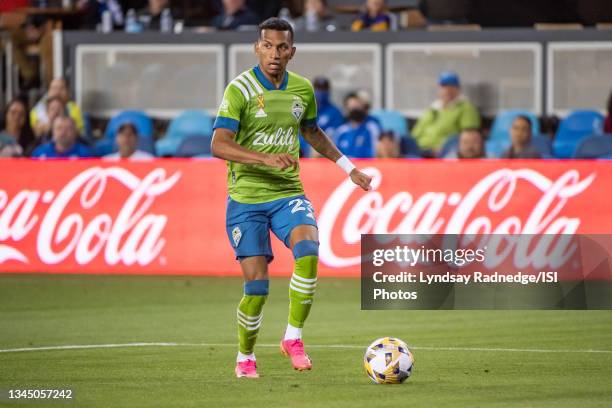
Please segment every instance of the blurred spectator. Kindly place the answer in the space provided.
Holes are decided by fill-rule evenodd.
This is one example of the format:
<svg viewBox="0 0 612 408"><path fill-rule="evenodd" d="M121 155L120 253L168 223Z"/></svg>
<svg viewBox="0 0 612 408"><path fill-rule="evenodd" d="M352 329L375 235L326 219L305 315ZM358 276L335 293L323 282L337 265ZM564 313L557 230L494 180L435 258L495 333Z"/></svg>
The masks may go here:
<svg viewBox="0 0 612 408"><path fill-rule="evenodd" d="M84 134L84 120L80 109L76 103L69 100L69 95L66 81L62 78L54 78L50 84L47 93L39 101L30 112L30 124L36 135L44 134L41 129L47 131L50 127L50 122L47 113L47 99L54 97L59 98L63 103L68 114L75 122L78 132Z"/></svg>
<svg viewBox="0 0 612 408"><path fill-rule="evenodd" d="M365 11L352 23L351 28L352 31L360 31L364 30L379 31L388 31L392 29L392 17L386 10L385 0L366 0Z"/></svg>
<svg viewBox="0 0 612 408"><path fill-rule="evenodd" d="M148 5L137 12L138 21L145 30L160 30L162 12L166 9L170 9L172 17L174 18L178 17L178 10L172 10L169 0L148 0Z"/></svg>
<svg viewBox="0 0 612 408"><path fill-rule="evenodd" d="M223 30L233 30L237 29L241 26L250 25L257 25L259 22L257 15L247 7L245 0L223 0L223 12L213 18L212 25L218 29Z"/></svg>
<svg viewBox="0 0 612 408"><path fill-rule="evenodd" d="M102 15L105 11L110 10L113 26L123 26L124 24L123 11L120 2L117 0L78 0L75 5L75 8L83 13L83 20L82 28L93 30L97 28L97 25L101 23L102 19Z"/></svg>
<svg viewBox="0 0 612 408"><path fill-rule="evenodd" d="M4 127L0 134L0 157L18 157L23 155L34 138L27 120L27 108L25 102L19 99L14 99L6 106L4 117Z"/></svg>
<svg viewBox="0 0 612 408"><path fill-rule="evenodd" d="M339 108L331 102L331 88L329 80L324 77L316 77L313 82L315 96L316 100L318 116L317 120L319 127L327 133L331 137L337 128L344 123L344 118Z"/></svg>
<svg viewBox="0 0 612 408"><path fill-rule="evenodd" d="M412 130L412 134L423 151L437 153L447 138L458 133L467 128L480 128L481 120L477 109L461 93L459 77L455 72L444 72L439 75L438 88L439 99L433 102L430 108L425 111Z"/></svg>
<svg viewBox="0 0 612 408"><path fill-rule="evenodd" d="M46 99L45 122L39 121L36 128L34 130L37 145L51 141L51 132L53 123L56 118L60 116L64 116L67 114L66 107L62 100L57 96L53 96Z"/></svg>
<svg viewBox="0 0 612 408"><path fill-rule="evenodd" d="M397 158L400 156L400 152L399 145L397 141L398 138L392 132L388 131L387 132L383 132L380 136L378 143L376 147L376 157L381 158Z"/></svg>
<svg viewBox="0 0 612 408"><path fill-rule="evenodd" d="M150 159L154 157L147 152L143 151L137 149L139 136L136 128L132 123L128 122L121 125L118 129L116 137L116 141L118 148L118 152L104 156L104 158L111 159L130 159L134 160L145 159Z"/></svg>
<svg viewBox="0 0 612 408"><path fill-rule="evenodd" d="M341 111L332 103L330 91L331 89L329 80L325 77L319 76L314 79L313 83L318 115L317 118L317 124L330 138L334 139L334 134L337 128L344 123L344 118ZM301 137L300 141L301 157L322 157L318 152L311 148L309 144Z"/></svg>
<svg viewBox="0 0 612 408"><path fill-rule="evenodd" d="M335 138L337 146L342 153L350 157L361 158L371 158L375 156L376 144L382 131L377 121L368 116L368 104L360 97L355 93L349 93L344 100L344 106L347 113L347 123L341 126L337 129Z"/></svg>
<svg viewBox="0 0 612 408"><path fill-rule="evenodd" d="M483 137L479 129L471 128L462 130L460 134L457 149L450 152L444 158L474 159L481 158L486 158L485 145Z"/></svg>
<svg viewBox="0 0 612 408"><path fill-rule="evenodd" d="M53 121L53 137L52 141L38 146L33 152L32 157L39 158L84 158L91 157L91 152L87 146L78 142L77 139L78 136L74 120L68 116L60 116Z"/></svg>
<svg viewBox="0 0 612 408"><path fill-rule="evenodd" d="M41 79L44 86L50 83L53 74L52 29L50 22L42 16L38 15L34 15L27 18L25 22L18 28L11 31L11 41L13 48L13 57L23 81L22 88L25 89L38 88L41 84ZM31 50L35 50L34 53L38 54L39 58L31 58Z"/></svg>
<svg viewBox="0 0 612 408"><path fill-rule="evenodd" d="M520 115L516 117L511 126L510 133L512 145L502 156L502 158L516 159L530 159L541 158L540 152L531 144L532 134L532 124L529 117Z"/></svg>
<svg viewBox="0 0 612 408"><path fill-rule="evenodd" d="M607 115L604 122L604 133L608 134L612 134L612 91L610 91L610 92L607 103Z"/></svg>
<svg viewBox="0 0 612 408"><path fill-rule="evenodd" d="M300 31L300 30L311 31L335 31L338 27L333 15L328 8L325 0L306 0L304 12L303 16L296 20L294 29Z"/></svg>

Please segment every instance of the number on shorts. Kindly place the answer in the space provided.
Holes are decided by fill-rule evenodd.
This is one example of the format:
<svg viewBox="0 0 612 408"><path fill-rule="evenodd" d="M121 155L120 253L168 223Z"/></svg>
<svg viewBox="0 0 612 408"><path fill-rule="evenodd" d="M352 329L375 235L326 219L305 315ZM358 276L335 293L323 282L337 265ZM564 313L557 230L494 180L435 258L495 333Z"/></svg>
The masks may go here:
<svg viewBox="0 0 612 408"><path fill-rule="evenodd" d="M288 204L289 206L293 206L291 213L294 214L297 212L302 211L306 211L309 213L305 216L312 218L314 221L314 210L309 200L301 199L292 199Z"/></svg>

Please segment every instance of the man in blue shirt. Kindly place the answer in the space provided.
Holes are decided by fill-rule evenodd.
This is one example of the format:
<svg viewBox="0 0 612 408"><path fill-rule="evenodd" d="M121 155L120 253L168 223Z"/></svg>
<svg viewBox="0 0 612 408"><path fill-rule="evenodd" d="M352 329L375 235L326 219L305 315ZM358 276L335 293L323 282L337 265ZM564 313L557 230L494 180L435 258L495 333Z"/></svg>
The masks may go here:
<svg viewBox="0 0 612 408"><path fill-rule="evenodd" d="M348 123L337 128L335 138L336 145L343 154L349 157L360 158L373 158L376 154L376 148L381 132L381 127L377 120L368 115L368 104L355 93L350 93L345 97L344 104L347 114Z"/></svg>
<svg viewBox="0 0 612 408"><path fill-rule="evenodd" d="M331 102L331 88L329 80L325 77L319 76L314 79L313 82L314 91L317 105L317 113L318 111L317 123L320 128L333 139L336 129L344 123L344 118L340 109ZM304 139L300 136L301 150L301 155L309 158L311 150L310 147Z"/></svg>
<svg viewBox="0 0 612 408"><path fill-rule="evenodd" d="M333 135L335 130L344 123L344 118L340 109L333 104L331 100L331 89L329 80L324 77L315 77L313 84L318 113L317 123L322 130L329 135Z"/></svg>
<svg viewBox="0 0 612 408"><path fill-rule="evenodd" d="M52 141L39 146L32 152L32 157L37 158L82 158L91 157L90 149L86 145L82 144L77 141L78 136L74 120L68 116L60 116L54 120L52 127Z"/></svg>

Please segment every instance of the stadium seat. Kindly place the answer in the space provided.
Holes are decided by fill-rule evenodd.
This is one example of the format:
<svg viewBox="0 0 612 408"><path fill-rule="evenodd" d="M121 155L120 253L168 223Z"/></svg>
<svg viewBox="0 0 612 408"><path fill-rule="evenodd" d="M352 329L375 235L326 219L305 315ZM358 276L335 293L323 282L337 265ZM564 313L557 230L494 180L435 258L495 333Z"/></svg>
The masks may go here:
<svg viewBox="0 0 612 408"><path fill-rule="evenodd" d="M127 110L121 112L113 117L109 122L106 128L105 137L114 140L118 129L123 123L128 122L133 123L137 130L141 139L147 139L153 140L153 121L146 113L136 110Z"/></svg>
<svg viewBox="0 0 612 408"><path fill-rule="evenodd" d="M511 144L510 139L502 140L504 139L498 139L496 140L490 139L485 142L485 150L490 157L500 157L510 148ZM552 152L552 148L550 140L548 137L541 135L534 135L532 138L531 145L535 147L544 159L553 157Z"/></svg>
<svg viewBox="0 0 612 408"><path fill-rule="evenodd" d="M392 110L379 109L372 112L371 115L379 120L379 121L384 132L393 132L401 137L410 136L410 133L408 128L406 119L400 112Z"/></svg>
<svg viewBox="0 0 612 408"><path fill-rule="evenodd" d="M115 140L110 138L102 138L95 143L92 147L92 152L95 157L102 157L112 153L116 150Z"/></svg>
<svg viewBox="0 0 612 408"><path fill-rule="evenodd" d="M117 151L116 138L105 138L107 137L101 139L94 143L92 147L93 155L96 157L102 157ZM153 140L148 138L144 138L140 137L138 143L138 149L149 153L155 156L155 146Z"/></svg>
<svg viewBox="0 0 612 408"><path fill-rule="evenodd" d="M176 152L175 156L180 157L210 157L211 153L211 140L212 138L208 136L195 135L193 136L188 136L181 139L181 142Z"/></svg>
<svg viewBox="0 0 612 408"><path fill-rule="evenodd" d="M591 135L602 135L604 118L599 112L586 110L579 110L571 113L561 121L557 133L553 142L553 152L556 158L568 158L572 156L580 140Z"/></svg>
<svg viewBox="0 0 612 408"><path fill-rule="evenodd" d="M138 149L155 155L155 148L153 140L153 121L146 113L136 110L125 110L111 118L106 128L104 137L93 145L93 152L94 156L101 157L117 151L116 138L116 134L120 126L127 122L133 123L139 134Z"/></svg>
<svg viewBox="0 0 612 408"><path fill-rule="evenodd" d="M391 132L398 136L400 141L400 155L403 157L421 157L421 152L415 140L411 137L405 116L398 111L390 110L380 109L372 112L372 116L378 120L384 132Z"/></svg>
<svg viewBox="0 0 612 408"><path fill-rule="evenodd" d="M607 158L612 155L612 135L608 134L603 135L595 135L586 137L580 140L576 147L573 157L580 159Z"/></svg>
<svg viewBox="0 0 612 408"><path fill-rule="evenodd" d="M420 158L422 155L419 147L416 141L411 136L407 135L400 138L400 157L409 158Z"/></svg>
<svg viewBox="0 0 612 408"><path fill-rule="evenodd" d="M511 143L510 139L489 139L485 141L485 151L489 157L497 158L501 157L506 150L510 147Z"/></svg>
<svg viewBox="0 0 612 408"><path fill-rule="evenodd" d="M535 135L540 134L540 130L539 121L536 115L530 112L521 110L506 110L500 112L495 118L490 131L489 140L510 140L510 130L512 123L517 116L526 116L530 118L532 125L532 134Z"/></svg>
<svg viewBox="0 0 612 408"><path fill-rule="evenodd" d="M531 144L539 151L543 158L553 158L552 149L552 145L551 141L547 136L541 135L533 135Z"/></svg>
<svg viewBox="0 0 612 408"><path fill-rule="evenodd" d="M181 114L171 122L164 138L157 141L155 147L159 156L172 156L176 155L183 139L192 136L196 136L211 137L213 122L211 117L206 112L198 110L187 110Z"/></svg>

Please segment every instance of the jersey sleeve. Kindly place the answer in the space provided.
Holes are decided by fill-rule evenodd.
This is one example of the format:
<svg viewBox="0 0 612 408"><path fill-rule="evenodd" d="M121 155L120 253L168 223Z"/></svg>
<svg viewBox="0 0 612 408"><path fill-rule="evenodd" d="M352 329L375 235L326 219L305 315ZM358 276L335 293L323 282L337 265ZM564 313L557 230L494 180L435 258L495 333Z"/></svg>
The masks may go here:
<svg viewBox="0 0 612 408"><path fill-rule="evenodd" d="M307 128L313 127L317 125L317 110L316 99L314 94L314 90L311 84L308 82L308 91L306 99L306 113L301 123L302 127Z"/></svg>
<svg viewBox="0 0 612 408"><path fill-rule="evenodd" d="M247 103L246 98L240 90L234 85L231 82L226 88L224 94L223 99L219 107L217 115L212 129L223 128L227 129L237 133L239 127L241 114Z"/></svg>

